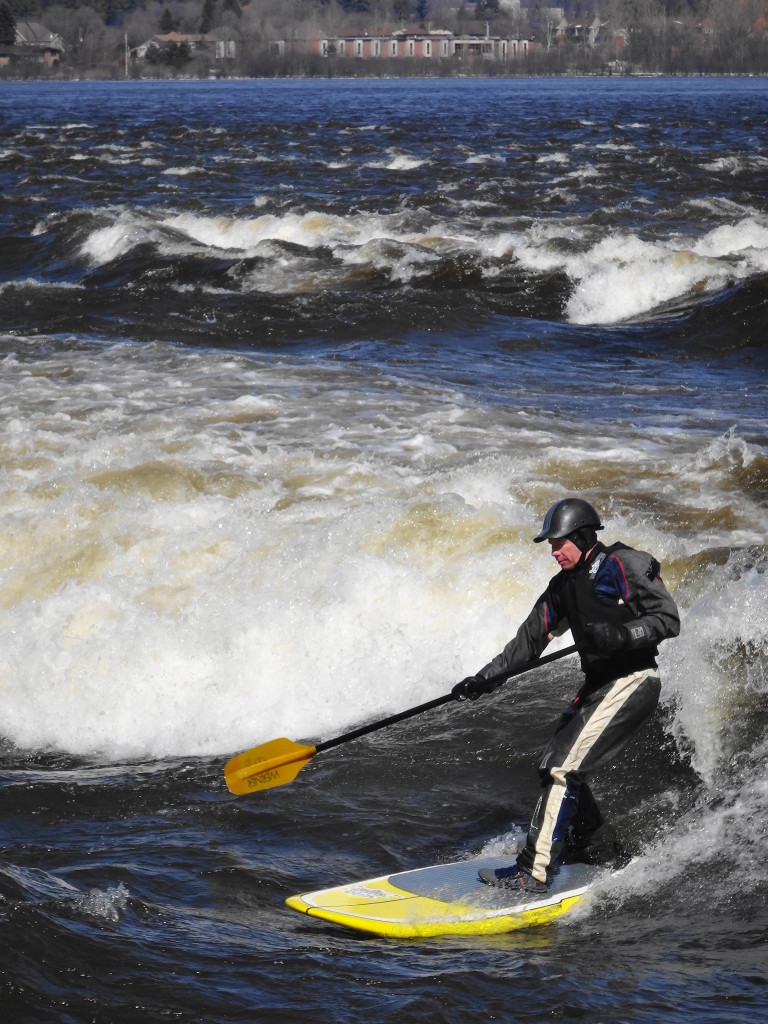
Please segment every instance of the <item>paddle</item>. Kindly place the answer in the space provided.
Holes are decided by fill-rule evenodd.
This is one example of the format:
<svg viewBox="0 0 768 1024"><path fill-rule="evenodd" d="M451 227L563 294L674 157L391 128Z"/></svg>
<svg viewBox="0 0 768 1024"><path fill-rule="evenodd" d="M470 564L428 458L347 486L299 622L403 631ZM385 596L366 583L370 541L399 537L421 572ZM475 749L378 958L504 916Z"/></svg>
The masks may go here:
<svg viewBox="0 0 768 1024"><path fill-rule="evenodd" d="M382 720L374 722L337 737L321 742L314 746L296 743L286 738L279 738L251 749L230 759L225 766L225 780L230 791L237 796L279 786L291 782L299 772L316 754L448 703L456 699L452 692ZM574 645L551 654L530 661L510 672L505 672L491 678L494 683L501 683L546 664L573 654L577 650Z"/></svg>

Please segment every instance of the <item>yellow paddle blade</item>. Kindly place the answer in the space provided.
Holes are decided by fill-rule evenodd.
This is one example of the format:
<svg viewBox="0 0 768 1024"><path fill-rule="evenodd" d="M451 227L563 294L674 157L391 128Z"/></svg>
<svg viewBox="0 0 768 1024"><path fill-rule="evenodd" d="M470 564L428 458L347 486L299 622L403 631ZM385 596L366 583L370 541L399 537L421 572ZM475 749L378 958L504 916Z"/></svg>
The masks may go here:
<svg viewBox="0 0 768 1024"><path fill-rule="evenodd" d="M281 738L253 748L230 759L225 767L225 780L230 791L235 795L242 795L282 785L291 782L302 768L316 754L316 746L298 744L286 738Z"/></svg>

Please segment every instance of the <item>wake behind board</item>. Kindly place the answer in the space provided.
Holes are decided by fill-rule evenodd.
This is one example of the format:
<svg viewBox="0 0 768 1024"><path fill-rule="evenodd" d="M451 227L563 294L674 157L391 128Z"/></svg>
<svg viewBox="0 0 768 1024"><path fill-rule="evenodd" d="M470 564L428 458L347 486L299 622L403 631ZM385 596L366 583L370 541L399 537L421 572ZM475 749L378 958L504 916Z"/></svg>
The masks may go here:
<svg viewBox="0 0 768 1024"><path fill-rule="evenodd" d="M411 870L290 897L285 901L289 907L313 917L361 931L393 938L431 937L441 935L485 935L503 933L545 924L570 910L604 869L583 864L563 865L546 895L529 895L510 892L482 883L478 877L479 868L501 868L509 861L486 857Z"/></svg>

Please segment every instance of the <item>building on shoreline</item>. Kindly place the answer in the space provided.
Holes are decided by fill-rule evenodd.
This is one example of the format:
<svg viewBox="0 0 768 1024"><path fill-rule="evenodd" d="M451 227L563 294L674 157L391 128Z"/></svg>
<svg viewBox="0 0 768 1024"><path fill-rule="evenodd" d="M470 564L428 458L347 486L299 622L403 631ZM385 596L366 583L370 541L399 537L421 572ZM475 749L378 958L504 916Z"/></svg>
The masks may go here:
<svg viewBox="0 0 768 1024"><path fill-rule="evenodd" d="M14 65L24 65L43 64L49 67L58 65L65 50L65 44L60 34L51 31L40 23L20 20L15 24L15 40L13 46L0 46L0 67L8 67Z"/></svg>
<svg viewBox="0 0 768 1024"><path fill-rule="evenodd" d="M325 38L314 32L307 39L282 39L270 41L270 51L277 56L305 54L326 58L330 57L349 58L366 61L410 60L414 59L466 61L471 64L479 61L502 62L523 58L533 51L534 41L528 38L507 39L489 35L458 35L446 30L415 32L400 30L376 34L365 33Z"/></svg>
<svg viewBox="0 0 768 1024"><path fill-rule="evenodd" d="M131 58L135 60L144 60L151 51L156 54L174 47L183 46L187 48L190 55L194 53L199 49L207 47L211 48L213 58L217 60L232 59L236 56L236 44L231 32L225 29L217 29L204 34L185 34L174 32L157 35L129 51Z"/></svg>

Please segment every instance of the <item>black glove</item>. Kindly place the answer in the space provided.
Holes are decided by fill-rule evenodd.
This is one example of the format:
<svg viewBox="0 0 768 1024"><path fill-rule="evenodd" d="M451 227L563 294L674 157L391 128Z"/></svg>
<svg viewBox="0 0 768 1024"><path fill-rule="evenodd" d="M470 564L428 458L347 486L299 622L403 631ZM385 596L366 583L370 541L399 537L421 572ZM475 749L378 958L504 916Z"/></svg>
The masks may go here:
<svg viewBox="0 0 768 1024"><path fill-rule="evenodd" d="M492 692L496 688L497 684L492 682L480 675L474 675L466 678L453 687L452 692L455 699L460 700L477 700L481 695Z"/></svg>
<svg viewBox="0 0 768 1024"><path fill-rule="evenodd" d="M608 623L588 623L585 628L584 633L585 638L592 647L604 651L617 651L627 647L630 639L626 627L622 626L617 627Z"/></svg>

